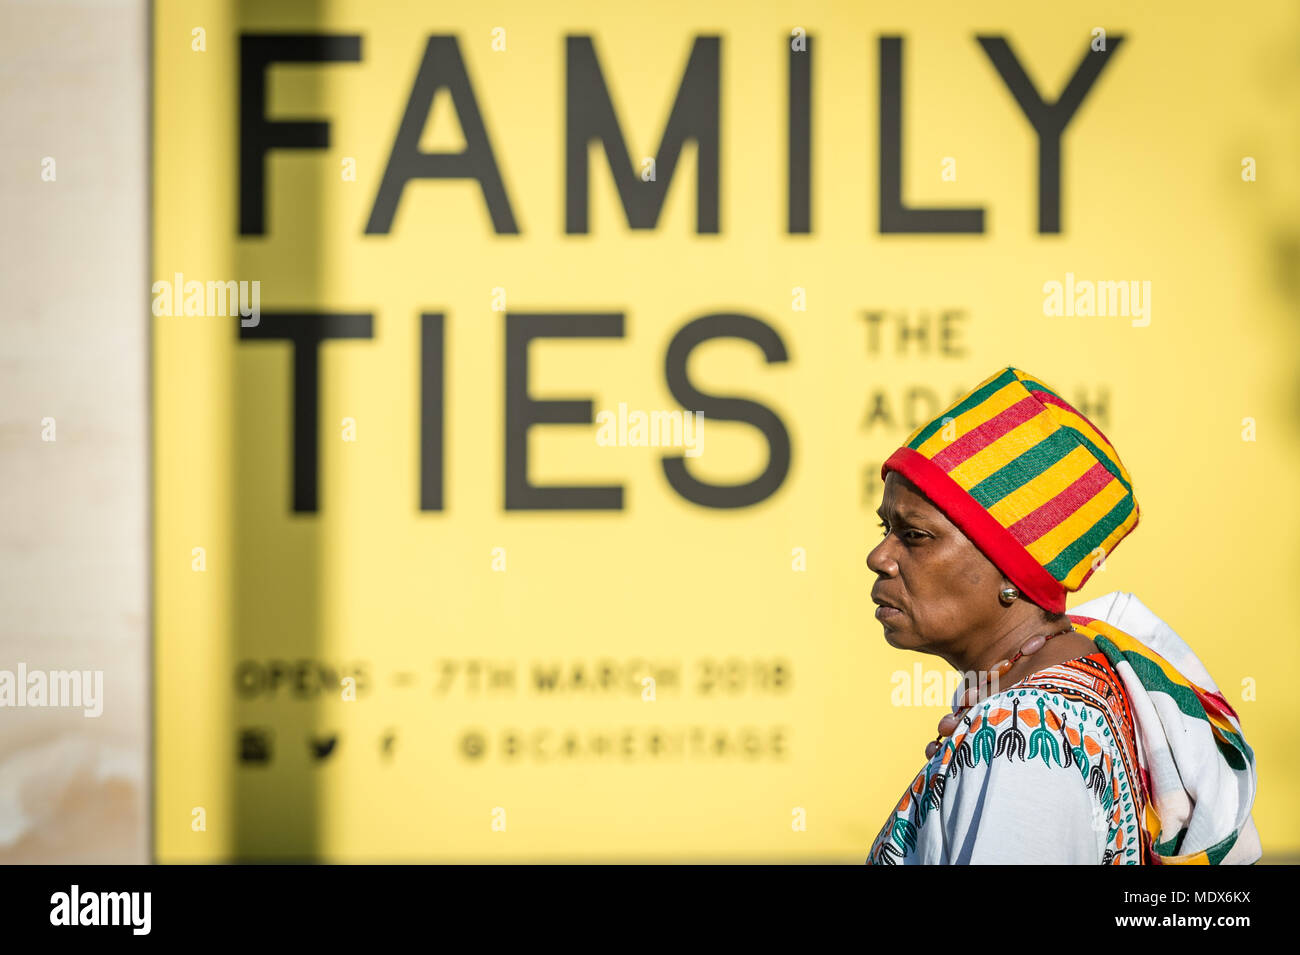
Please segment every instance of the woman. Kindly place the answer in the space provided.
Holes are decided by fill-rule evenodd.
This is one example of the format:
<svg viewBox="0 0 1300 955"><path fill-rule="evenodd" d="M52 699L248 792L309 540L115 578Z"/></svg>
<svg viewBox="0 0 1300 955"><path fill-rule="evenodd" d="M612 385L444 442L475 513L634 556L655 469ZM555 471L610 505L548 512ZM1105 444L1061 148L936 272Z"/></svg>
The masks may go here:
<svg viewBox="0 0 1300 955"><path fill-rule="evenodd" d="M1129 474L1111 444L1091 422L1035 377L1007 366L918 430L883 464L882 538L866 559L877 578L871 594L888 644L897 648L936 654L969 680L926 750L928 762L907 789L871 847L868 864L1056 863L1085 864L1254 863L1262 852L1250 813L1255 791L1254 758L1234 713L1196 657L1169 627L1128 594L1113 594L1066 614L1065 594L1078 590L1139 521Z"/></svg>

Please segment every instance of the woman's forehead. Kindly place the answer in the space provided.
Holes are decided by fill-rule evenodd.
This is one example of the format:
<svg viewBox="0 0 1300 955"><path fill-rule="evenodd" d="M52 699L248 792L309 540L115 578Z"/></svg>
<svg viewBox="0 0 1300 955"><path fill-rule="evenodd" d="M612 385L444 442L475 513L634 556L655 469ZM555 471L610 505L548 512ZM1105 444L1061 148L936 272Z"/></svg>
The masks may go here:
<svg viewBox="0 0 1300 955"><path fill-rule="evenodd" d="M884 484L884 502L892 503L896 508L900 507L906 510L918 509L933 510L934 506L910 479L896 471L891 471L887 474Z"/></svg>
<svg viewBox="0 0 1300 955"><path fill-rule="evenodd" d="M930 501L912 481L895 471L890 471L886 476L884 493L880 513L891 515L902 520L925 520L947 524L951 523L944 512Z"/></svg>

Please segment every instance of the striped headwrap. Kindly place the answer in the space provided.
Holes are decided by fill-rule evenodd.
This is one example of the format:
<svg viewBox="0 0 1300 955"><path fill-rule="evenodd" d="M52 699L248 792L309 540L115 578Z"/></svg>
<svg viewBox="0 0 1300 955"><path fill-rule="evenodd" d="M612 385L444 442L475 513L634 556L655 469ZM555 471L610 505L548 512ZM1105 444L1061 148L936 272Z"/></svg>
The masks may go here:
<svg viewBox="0 0 1300 955"><path fill-rule="evenodd" d="M1094 424L1040 380L1012 366L992 375L930 422L918 428L882 466L881 478L893 469L912 481L977 546L1028 600L1052 612L1064 613L1067 592L1079 590L1100 563L1138 523L1139 511L1128 474L1113 446Z"/></svg>

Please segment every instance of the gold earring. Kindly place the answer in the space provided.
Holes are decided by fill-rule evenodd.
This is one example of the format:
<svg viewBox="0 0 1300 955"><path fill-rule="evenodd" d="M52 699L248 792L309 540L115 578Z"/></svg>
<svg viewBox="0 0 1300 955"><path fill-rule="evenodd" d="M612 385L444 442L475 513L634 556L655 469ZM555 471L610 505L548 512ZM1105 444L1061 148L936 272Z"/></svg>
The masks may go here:
<svg viewBox="0 0 1300 955"><path fill-rule="evenodd" d="M1013 587L1005 587L999 593L999 597L1004 605L1009 605L1015 600L1019 598L1020 594L1018 590Z"/></svg>

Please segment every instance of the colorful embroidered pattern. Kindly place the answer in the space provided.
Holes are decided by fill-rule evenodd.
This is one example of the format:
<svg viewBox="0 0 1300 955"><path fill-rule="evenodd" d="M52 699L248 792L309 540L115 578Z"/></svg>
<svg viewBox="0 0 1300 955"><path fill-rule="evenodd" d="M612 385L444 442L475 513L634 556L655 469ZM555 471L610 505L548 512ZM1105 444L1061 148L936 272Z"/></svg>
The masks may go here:
<svg viewBox="0 0 1300 955"><path fill-rule="evenodd" d="M1088 790L1093 807L1093 819L1087 821L1086 830L1099 834L1105 827L1105 847L1096 861L1101 864L1141 864L1146 861L1144 833L1140 823L1145 807L1132 716L1118 677L1102 651L1088 656L1046 668L968 710L957 730L912 782L871 847L867 864L893 864L914 860L927 823L943 805L945 792L960 784L962 771L1004 760L1014 764L1038 762L1054 772L1077 774L1077 785ZM998 813L997 790L987 792L984 812ZM1076 624L1076 629L1092 638L1096 631ZM937 846L942 833L933 836Z"/></svg>

